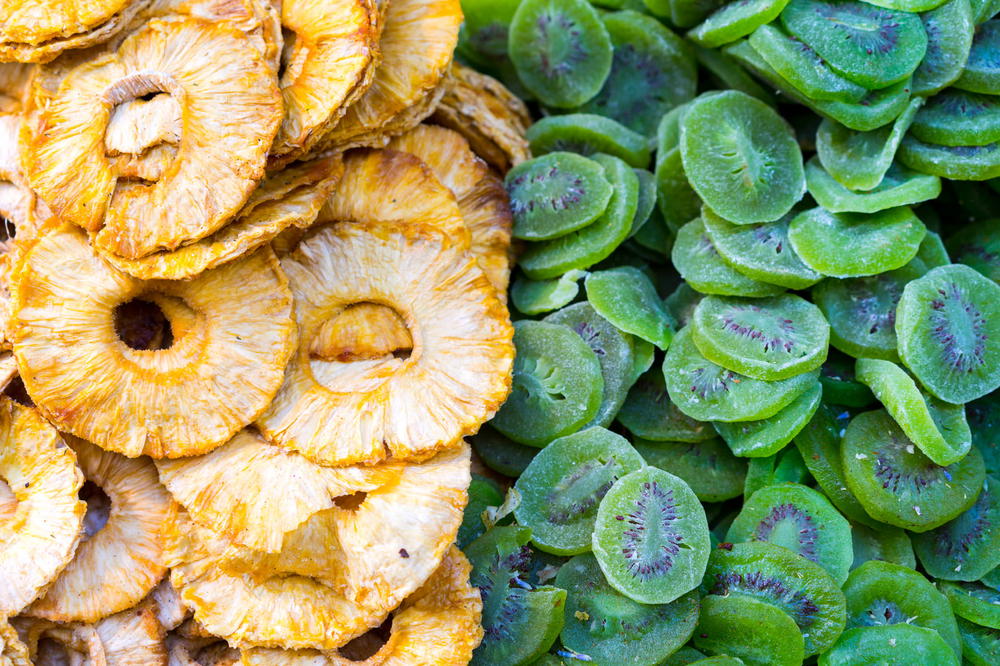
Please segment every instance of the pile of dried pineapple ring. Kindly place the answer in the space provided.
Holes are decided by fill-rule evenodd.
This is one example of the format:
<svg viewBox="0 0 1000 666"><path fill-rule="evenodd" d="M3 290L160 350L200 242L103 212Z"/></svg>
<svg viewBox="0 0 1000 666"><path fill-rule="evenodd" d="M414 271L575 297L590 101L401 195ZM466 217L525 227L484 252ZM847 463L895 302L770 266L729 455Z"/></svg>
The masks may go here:
<svg viewBox="0 0 1000 666"><path fill-rule="evenodd" d="M470 564L454 544L468 498L472 454L465 440L491 418L510 392L514 350L506 296L512 262L510 206L502 181L507 170L528 157L526 109L501 84L452 62L462 18L459 0L18 0L0 5L0 515L0 664L214 665L239 664L466 664L482 636L480 592L469 584Z"/></svg>

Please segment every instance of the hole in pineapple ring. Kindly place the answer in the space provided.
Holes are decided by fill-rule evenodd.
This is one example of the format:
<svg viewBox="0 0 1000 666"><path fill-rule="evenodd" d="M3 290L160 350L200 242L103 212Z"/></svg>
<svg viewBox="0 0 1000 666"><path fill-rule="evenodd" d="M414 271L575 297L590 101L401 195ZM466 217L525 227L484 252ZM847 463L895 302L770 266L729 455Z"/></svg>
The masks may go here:
<svg viewBox="0 0 1000 666"><path fill-rule="evenodd" d="M7 397L13 400L17 403L24 406L34 407L34 403L30 396L28 395L22 380L20 376L15 376L8 384L2 392Z"/></svg>
<svg viewBox="0 0 1000 666"><path fill-rule="evenodd" d="M87 507L83 522L83 541L89 540L104 528L110 518L111 504L111 499L98 485L90 481L85 481L78 494L79 498L87 503Z"/></svg>
<svg viewBox="0 0 1000 666"><path fill-rule="evenodd" d="M174 339L171 324L157 303L137 298L116 306L113 315L115 331L121 341L132 349L156 351L170 348L173 344Z"/></svg>
<svg viewBox="0 0 1000 666"><path fill-rule="evenodd" d="M404 360L409 357L413 349L413 340L404 318L390 306L369 302L359 302L345 308L332 318L324 321L310 342L310 356L318 359L342 362L376 360L392 357Z"/></svg>
<svg viewBox="0 0 1000 666"><path fill-rule="evenodd" d="M336 506L344 510L353 511L357 510L364 502L367 496L367 492L359 491L351 494L335 497L333 500Z"/></svg>
<svg viewBox="0 0 1000 666"><path fill-rule="evenodd" d="M339 656L349 661L362 662L367 660L377 654L388 641L391 635L392 616L389 617L379 626L355 638L337 650Z"/></svg>
<svg viewBox="0 0 1000 666"><path fill-rule="evenodd" d="M57 665L79 663L80 659L80 655L75 651L71 652L64 644L50 637L44 636L38 640L37 647L37 657L35 657L35 663L42 664L59 664Z"/></svg>

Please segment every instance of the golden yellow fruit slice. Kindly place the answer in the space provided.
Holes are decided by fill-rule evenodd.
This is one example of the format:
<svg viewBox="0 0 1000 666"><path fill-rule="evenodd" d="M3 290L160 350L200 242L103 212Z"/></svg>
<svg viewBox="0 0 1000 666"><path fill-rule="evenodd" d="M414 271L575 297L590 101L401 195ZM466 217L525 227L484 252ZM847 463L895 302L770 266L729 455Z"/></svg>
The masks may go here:
<svg viewBox="0 0 1000 666"><path fill-rule="evenodd" d="M0 666L32 666L32 662L30 661L28 648L20 639L14 627L10 624L8 620L4 619L0 621Z"/></svg>

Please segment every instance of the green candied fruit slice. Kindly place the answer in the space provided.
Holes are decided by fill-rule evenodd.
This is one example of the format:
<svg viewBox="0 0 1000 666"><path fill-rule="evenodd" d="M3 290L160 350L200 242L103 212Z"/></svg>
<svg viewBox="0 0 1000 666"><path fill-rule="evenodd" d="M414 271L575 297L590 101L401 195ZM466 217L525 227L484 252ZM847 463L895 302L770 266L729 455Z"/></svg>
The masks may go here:
<svg viewBox="0 0 1000 666"><path fill-rule="evenodd" d="M671 254L671 258L677 270L691 287L705 294L757 297L773 296L783 291L782 287L756 280L739 272L724 261L715 247L707 233L703 220L699 217L684 225L678 233Z"/></svg>
<svg viewBox="0 0 1000 666"><path fill-rule="evenodd" d="M922 202L936 199L941 194L941 181L939 177L920 173L909 169L896 163L892 163L879 184L867 191L854 191L847 188L831 176L821 165L815 156L806 163L806 179L809 192L820 206L833 213L852 212L872 214L891 208L914 205Z"/></svg>
<svg viewBox="0 0 1000 666"><path fill-rule="evenodd" d="M691 338L689 326L678 332L664 359L663 374L670 399L681 411L692 418L704 421L751 421L765 419L775 415L816 384L820 372L816 370L778 381L765 381L753 379L719 366L704 358Z"/></svg>
<svg viewBox="0 0 1000 666"><path fill-rule="evenodd" d="M851 523L854 560L852 566L852 570L857 568L866 562L875 560L888 562L912 569L916 569L916 561L911 542L905 531L891 526L880 524L875 528L858 523Z"/></svg>
<svg viewBox="0 0 1000 666"><path fill-rule="evenodd" d="M945 0L864 0L871 4L890 9L898 10L903 12L916 13L926 12L934 9L942 5Z"/></svg>
<svg viewBox="0 0 1000 666"><path fill-rule="evenodd" d="M947 250L941 237L938 233L929 230L921 244L916 258L923 262L927 270L952 263Z"/></svg>
<svg viewBox="0 0 1000 666"><path fill-rule="evenodd" d="M654 441L665 441L691 443L701 442L715 437L715 432L709 423L693 419L682 412L671 402L665 387L662 372L659 368L652 368L647 372L634 384L617 416L619 422L636 437Z"/></svg>
<svg viewBox="0 0 1000 666"><path fill-rule="evenodd" d="M996 629L1000 628L1000 593L997 589L978 582L958 582L938 581L938 587L949 599L953 611L957 618L961 618L988 628Z"/></svg>
<svg viewBox="0 0 1000 666"><path fill-rule="evenodd" d="M704 294L693 289L687 283L682 281L664 301L667 308L679 326L685 326L689 324L695 309L700 301L704 298Z"/></svg>
<svg viewBox="0 0 1000 666"><path fill-rule="evenodd" d="M463 548L487 531L482 519L482 513L490 506L499 507L503 502L504 498L498 483L492 479L473 473L468 491L469 500L463 515L463 519L456 538L456 545Z"/></svg>
<svg viewBox="0 0 1000 666"><path fill-rule="evenodd" d="M712 49L694 45L694 50L697 61L707 70L713 80L718 83L718 88L739 90L760 100L772 106L777 104L775 96L750 75L736 60L717 49Z"/></svg>
<svg viewBox="0 0 1000 666"><path fill-rule="evenodd" d="M880 89L908 79L916 69L926 53L927 36L920 18L915 14L876 6L851 0L791 0L781 15L782 24L792 34L810 46L836 71L845 77L869 89Z"/></svg>
<svg viewBox="0 0 1000 666"><path fill-rule="evenodd" d="M588 299L596 311L619 329L652 343L661 349L667 349L674 334L674 323L649 278L641 271L633 267L620 267L615 269L593 272L585 279L585 287Z"/></svg>
<svg viewBox="0 0 1000 666"><path fill-rule="evenodd" d="M604 389L601 367L596 355L583 339L569 327L550 323L523 320L515 323L514 343L517 353L514 365L511 395L491 423L501 433L522 444L540 447L557 438L573 432L597 415Z"/></svg>
<svg viewBox="0 0 1000 666"><path fill-rule="evenodd" d="M869 387L903 431L935 464L946 466L959 461L967 454L972 445L971 432L965 417L964 407L945 403L923 393L908 373L896 364L889 361L866 358L860 358L856 365L856 377Z"/></svg>
<svg viewBox="0 0 1000 666"><path fill-rule="evenodd" d="M518 274L511 287L510 296L513 304L518 311L526 315L535 315L559 309L571 303L579 293L579 280L587 275L586 271L578 270L571 270L557 278L535 281Z"/></svg>
<svg viewBox="0 0 1000 666"><path fill-rule="evenodd" d="M995 219L971 224L965 226L949 236L946 242L947 248L954 256L954 262L964 264L971 267L987 277L995 281L1000 281L1000 227Z"/></svg>
<svg viewBox="0 0 1000 666"><path fill-rule="evenodd" d="M971 49L962 74L952 85L957 88L974 92L989 94L996 94L1000 89L1000 66L997 59L997 54L1000 49L1000 19L992 19L977 26Z"/></svg>
<svg viewBox="0 0 1000 666"><path fill-rule="evenodd" d="M613 193L606 210L596 221L581 229L548 241L530 244L523 253L520 260L520 267L529 278L537 280L553 278L572 270L588 268L610 255L628 236L638 205L639 181L633 170L621 160L601 153L592 157L604 168L606 176L613 187Z"/></svg>
<svg viewBox="0 0 1000 666"><path fill-rule="evenodd" d="M624 438L603 428L591 427L553 441L539 452L513 486L521 493L521 503L513 510L518 523L532 529L532 543L543 551L559 555L573 555L590 551L592 533L599 503L617 479L643 466L643 459Z"/></svg>
<svg viewBox="0 0 1000 666"><path fill-rule="evenodd" d="M1000 102L993 96L953 89L947 89L928 99L924 107L918 112L909 132L917 139L923 142L951 146L986 145L1000 140Z"/></svg>
<svg viewBox="0 0 1000 666"><path fill-rule="evenodd" d="M502 434L488 424L484 424L478 433L471 438L472 448L487 467L501 474L512 477L519 476L538 452L537 448L517 443Z"/></svg>
<svg viewBox="0 0 1000 666"><path fill-rule="evenodd" d="M739 225L774 221L786 214L805 192L805 185L802 155L790 126L776 111L759 100L737 91L727 91L693 100L682 120L680 148L685 172L693 188L707 205L724 218Z"/></svg>
<svg viewBox="0 0 1000 666"><path fill-rule="evenodd" d="M715 659L723 659L728 661L701 660L693 663L718 665L727 664L743 664L751 666L797 666L802 663L804 655L804 642L802 634L792 617L786 612L770 604L750 597L738 596L726 597L711 595L703 600L698 625L695 631L694 643L699 649L718 655Z"/></svg>
<svg viewBox="0 0 1000 666"><path fill-rule="evenodd" d="M740 496L743 491L747 467L747 463L733 455L724 442L716 438L700 442L656 442L645 440L635 440L634 446L648 464L672 473L684 480L691 488L702 502L720 502Z"/></svg>
<svg viewBox="0 0 1000 666"><path fill-rule="evenodd" d="M821 655L818 662L819 666L853 666L857 664L933 664L937 666L959 666L959 661L948 645L936 631L912 625L897 624L881 626L861 627L846 630L829 652Z"/></svg>
<svg viewBox="0 0 1000 666"><path fill-rule="evenodd" d="M973 11L969 0L951 0L920 16L928 39L927 51L923 60L913 75L913 94L918 95L930 95L936 93L950 85L961 76L972 45L975 29Z"/></svg>
<svg viewBox="0 0 1000 666"><path fill-rule="evenodd" d="M968 621L960 617L957 620L963 646L963 657L974 666L994 666L1000 662L1000 630L982 626Z"/></svg>
<svg viewBox="0 0 1000 666"><path fill-rule="evenodd" d="M775 20L787 4L789 0L736 0L718 8L695 28L688 33L688 38L702 46L712 48L735 41L752 33L759 27Z"/></svg>
<svg viewBox="0 0 1000 666"><path fill-rule="evenodd" d="M810 420L820 405L822 394L822 385L817 382L790 404L775 415L763 420L728 423L720 422L714 424L716 429L726 442L733 454L738 456L756 458L774 455L794 439Z"/></svg>
<svg viewBox="0 0 1000 666"><path fill-rule="evenodd" d="M669 6L668 12L662 13L652 10L660 16L669 16L671 23L680 28L689 28L700 23L713 12L725 3L725 0L644 0L647 6L652 8L655 4L664 4Z"/></svg>
<svg viewBox="0 0 1000 666"><path fill-rule="evenodd" d="M880 184L891 165L900 143L919 112L923 100L918 98L911 101L891 125L865 132L856 131L828 119L824 119L817 130L816 147L819 162L834 179L849 190L872 190Z"/></svg>
<svg viewBox="0 0 1000 666"><path fill-rule="evenodd" d="M704 510L696 495L683 480L665 471L647 466L620 478L601 500L592 539L593 551L609 585L633 600L647 604L669 603L696 588L703 577L710 550L709 530Z"/></svg>
<svg viewBox="0 0 1000 666"><path fill-rule="evenodd" d="M657 204L657 186L654 174L648 170L632 168L638 179L639 185L637 209L630 228L629 238L634 238L649 221Z"/></svg>
<svg viewBox="0 0 1000 666"><path fill-rule="evenodd" d="M635 168L648 168L651 158L650 146L647 137L631 130L615 120L604 116L588 113L573 113L542 118L528 129L526 134L532 153L538 155L554 152L568 152L589 156L600 153L617 157Z"/></svg>
<svg viewBox="0 0 1000 666"><path fill-rule="evenodd" d="M701 199L691 186L685 174L680 148L675 147L658 156L656 168L654 173L657 187L657 203L659 211L669 229L676 233L684 224L697 217L702 206Z"/></svg>
<svg viewBox="0 0 1000 666"><path fill-rule="evenodd" d="M820 381L823 385L824 391L824 401L831 405L838 405L857 409L866 407L875 401L874 396L869 388L857 381L854 375L854 360L835 348L831 348L827 360L821 369Z"/></svg>
<svg viewBox="0 0 1000 666"><path fill-rule="evenodd" d="M954 180L966 180L979 181L1000 177L1000 141L981 146L947 146L922 142L912 136L906 136L900 145L898 156L900 162L917 171Z"/></svg>
<svg viewBox="0 0 1000 666"><path fill-rule="evenodd" d="M817 207L798 214L790 223L789 238L792 246L806 265L825 275L842 278L874 275L901 267L913 259L926 232L925 224L907 207L886 210L872 214L850 213L836 213Z"/></svg>

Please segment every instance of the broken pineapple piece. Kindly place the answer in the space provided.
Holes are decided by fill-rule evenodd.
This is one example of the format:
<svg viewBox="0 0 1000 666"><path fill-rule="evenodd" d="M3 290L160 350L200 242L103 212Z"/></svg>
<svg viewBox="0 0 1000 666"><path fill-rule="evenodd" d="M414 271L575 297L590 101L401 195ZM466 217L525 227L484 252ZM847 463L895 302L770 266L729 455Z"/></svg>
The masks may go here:
<svg viewBox="0 0 1000 666"><path fill-rule="evenodd" d="M335 317L323 323L310 345L310 355L315 358L345 362L380 359L388 355L412 352L413 340L405 322L394 309L374 303L358 303L348 307Z"/></svg>
<svg viewBox="0 0 1000 666"><path fill-rule="evenodd" d="M173 460L161 460L156 463L162 482L195 521L211 528L223 538L259 551L279 552L285 534L297 528L312 514L334 506L334 498L352 493L372 491L384 484L394 482L400 471L395 468L364 467L330 468L316 465L297 453L268 443L255 430L247 429L237 434L231 441L203 456Z"/></svg>
<svg viewBox="0 0 1000 666"><path fill-rule="evenodd" d="M76 456L63 442L58 433L34 409L22 406L5 397L0 397L0 503L4 508L0 512L0 581L0 617L10 617L35 600L69 563L80 539L86 504L76 496L83 483L83 477L76 465Z"/></svg>
<svg viewBox="0 0 1000 666"><path fill-rule="evenodd" d="M5 619L0 619L0 666L32 666L29 656L29 652L27 646L21 641L15 628Z"/></svg>
<svg viewBox="0 0 1000 666"><path fill-rule="evenodd" d="M77 454L77 459L87 481L88 509L84 523L84 536L73 559L42 597L24 612L29 615L60 622L93 622L136 605L149 594L166 573L159 525L169 517L171 499L159 481L155 467L148 459L131 459L102 449L76 438L68 438L68 442Z"/></svg>
<svg viewBox="0 0 1000 666"><path fill-rule="evenodd" d="M376 33L376 9L372 0L284 0L281 9L282 27L294 36L286 45L283 57L284 69L280 82L285 106L285 116L271 151L272 164L283 164L311 150L327 130L335 124L353 102L363 95L371 84L377 64L378 40Z"/></svg>
<svg viewBox="0 0 1000 666"><path fill-rule="evenodd" d="M300 343L286 371L284 385L256 424L271 442L298 451L318 464L337 466L395 458L409 460L422 459L442 449L456 446L463 437L473 433L494 414L509 392L513 354L512 329L507 311L473 257L436 229L419 224L377 224L343 223L319 228L282 261L295 297ZM412 332L413 350L406 358L388 358L348 363L311 357L312 341L328 319L337 317L348 306L368 302L384 304L396 310Z"/></svg>
<svg viewBox="0 0 1000 666"><path fill-rule="evenodd" d="M39 114L24 160L29 183L59 216L94 233L93 242L106 251L132 260L198 240L221 228L241 208L264 174L266 155L280 123L282 107L275 74L240 31L225 23L188 18L152 21L124 41L117 52L72 70ZM104 135L115 107L147 94L167 93L178 97L184 125L181 140L170 168L156 183L121 179L106 151Z"/></svg>
<svg viewBox="0 0 1000 666"><path fill-rule="evenodd" d="M468 141L475 153L504 174L511 168L531 157L530 149L525 134L532 121L525 104L498 81L489 76L453 62L449 75L443 82L444 94L432 117L432 121L462 134Z"/></svg>
<svg viewBox="0 0 1000 666"><path fill-rule="evenodd" d="M252 195L233 221L207 237L172 251L157 252L133 261L99 249L103 258L119 269L141 279L187 279L227 262L237 259L265 244L289 228L308 228L316 219L322 206L332 193L344 172L341 156L337 155L308 162L294 164L280 171L270 173Z"/></svg>
<svg viewBox="0 0 1000 666"><path fill-rule="evenodd" d="M441 564L424 585L406 599L392 617L388 638L384 637L381 630L374 630L355 639L341 648L328 652L309 650L290 651L258 648L243 651L243 665L252 666L466 666L484 634L480 624L482 608L479 592L468 583L471 566L463 554L452 546Z"/></svg>
<svg viewBox="0 0 1000 666"><path fill-rule="evenodd" d="M46 232L26 253L20 265L14 296L11 337L28 394L55 425L103 448L133 457L145 454L155 458L198 455L221 445L263 412L282 383L284 366L295 347L295 325L292 315L292 297L283 272L271 249L266 248L208 271L189 281L140 281L111 267L90 247L83 232L65 224Z"/></svg>
<svg viewBox="0 0 1000 666"><path fill-rule="evenodd" d="M458 133L444 128L428 125L420 125L409 132L392 140L387 148L413 154L430 167L439 179L455 196L463 219L470 232L472 251L503 302L505 302L510 273L512 215L503 183L471 149L468 142Z"/></svg>
<svg viewBox="0 0 1000 666"><path fill-rule="evenodd" d="M382 60L366 93L348 108L343 118L324 138L320 145L324 148L375 145L370 139L358 141L365 135L376 134L393 119L436 89L447 71L458 39L458 31L463 18L459 0L391 0L385 12L384 25L379 44ZM411 126L416 125L434 109L428 108L422 116L410 118ZM397 127L398 132L406 131L407 127Z"/></svg>

